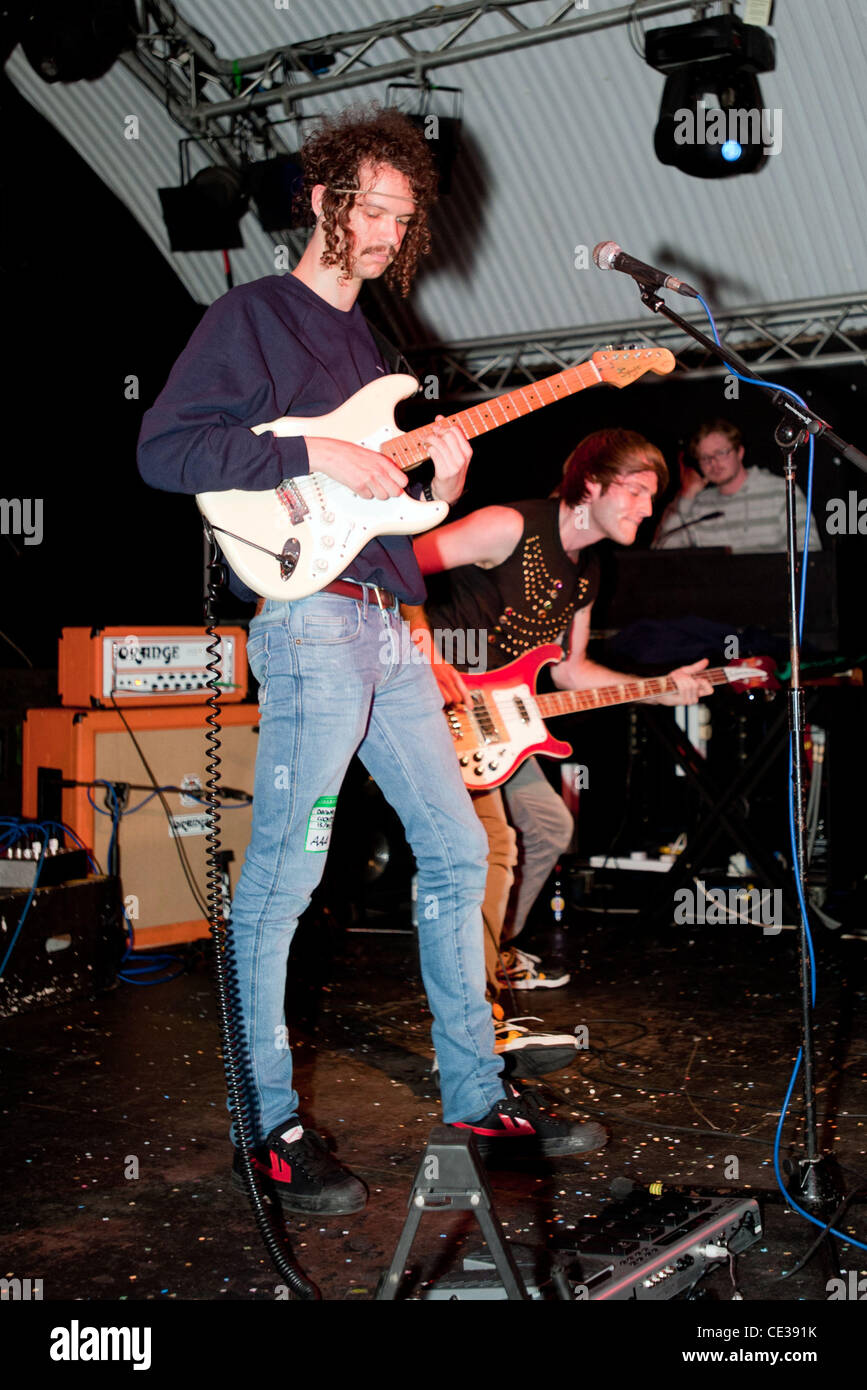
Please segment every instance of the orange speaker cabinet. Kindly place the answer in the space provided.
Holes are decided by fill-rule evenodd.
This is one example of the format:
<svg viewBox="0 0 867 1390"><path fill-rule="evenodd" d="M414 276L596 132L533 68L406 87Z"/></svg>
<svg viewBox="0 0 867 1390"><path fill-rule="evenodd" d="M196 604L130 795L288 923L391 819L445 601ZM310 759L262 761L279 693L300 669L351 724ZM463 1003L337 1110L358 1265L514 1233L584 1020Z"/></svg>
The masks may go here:
<svg viewBox="0 0 867 1390"><path fill-rule="evenodd" d="M122 890L133 929L135 949L198 939L209 935L206 913L188 885L178 854L179 844L186 852L190 870L203 902L206 898L206 806L195 796L206 780L205 708L191 706L124 710L124 716L160 786L187 787L192 794L164 792L172 822L171 828L159 796L146 801L152 788L151 779L119 714L112 710L74 709L29 710L23 727L23 815L37 819L39 768L57 769L65 779L85 785L63 788L61 818L92 851L101 871L105 871L112 825L102 781L130 784L126 811L120 818L118 837ZM258 731L258 708L252 704L221 708L221 785L252 794ZM252 807L230 798L221 810L222 850L233 852L228 876L235 887L250 834Z"/></svg>

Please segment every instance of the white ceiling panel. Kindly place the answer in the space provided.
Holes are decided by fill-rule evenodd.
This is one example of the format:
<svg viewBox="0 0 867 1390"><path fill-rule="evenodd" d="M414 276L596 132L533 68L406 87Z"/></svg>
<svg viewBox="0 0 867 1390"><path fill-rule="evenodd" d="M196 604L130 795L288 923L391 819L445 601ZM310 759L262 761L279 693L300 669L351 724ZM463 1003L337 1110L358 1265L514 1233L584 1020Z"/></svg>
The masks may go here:
<svg viewBox="0 0 867 1390"><path fill-rule="evenodd" d="M765 105L780 110L781 149L759 174L718 181L695 180L656 162L651 141L664 79L642 63L623 26L436 69L434 83L463 89L464 148L451 195L442 200L436 222L437 247L407 306L395 308L395 321L407 342L450 341L619 320L642 312L634 288L626 277L576 267L576 250L612 238L633 254L708 287L718 308L860 292L867 286L867 139L867 0L776 0L777 70L760 78ZM60 129L143 225L196 299L208 303L225 289L221 256L214 253L174 255L169 251L156 188L177 182L179 128L151 94L119 63L99 82L47 86L17 50L6 68L21 93ZM179 0L179 13L212 40L220 57L229 59L418 11L412 0L320 0L313 6L222 0ZM274 270L273 240L249 214L242 223L246 248L230 253L236 284ZM360 100L385 100L382 83L301 102L306 117ZM477 39L511 31L503 16L489 13L471 33ZM537 4L520 9L522 20L556 13L563 5ZM434 48L445 31L434 29L412 36L418 47ZM124 139L124 116L140 116L140 139ZM404 51L391 39L369 61L384 61ZM652 23L685 23L688 10ZM612 0L594 0L594 11L617 8Z"/></svg>

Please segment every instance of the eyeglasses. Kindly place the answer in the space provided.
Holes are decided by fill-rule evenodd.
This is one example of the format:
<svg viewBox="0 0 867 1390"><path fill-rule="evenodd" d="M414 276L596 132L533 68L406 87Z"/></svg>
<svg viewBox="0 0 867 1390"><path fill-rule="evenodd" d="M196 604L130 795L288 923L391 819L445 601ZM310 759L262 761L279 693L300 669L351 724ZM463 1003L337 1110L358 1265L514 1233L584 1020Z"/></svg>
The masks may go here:
<svg viewBox="0 0 867 1390"><path fill-rule="evenodd" d="M700 465L713 464L721 461L734 452L734 445L713 454L696 455L696 460Z"/></svg>

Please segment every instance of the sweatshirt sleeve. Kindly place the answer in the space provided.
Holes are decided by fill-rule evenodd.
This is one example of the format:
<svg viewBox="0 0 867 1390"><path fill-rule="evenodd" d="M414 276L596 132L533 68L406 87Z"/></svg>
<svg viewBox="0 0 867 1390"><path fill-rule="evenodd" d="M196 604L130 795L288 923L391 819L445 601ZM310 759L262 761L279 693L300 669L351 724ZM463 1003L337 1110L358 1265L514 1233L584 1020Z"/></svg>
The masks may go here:
<svg viewBox="0 0 867 1390"><path fill-rule="evenodd" d="M286 400L279 400L264 346L270 325L261 321L267 309L235 290L211 305L173 368L166 385L152 408L145 413L138 443L138 468L145 482L158 489L190 494L233 489L252 491L274 489L285 478L309 473L306 441L301 437L279 439L269 432L253 435L251 427L286 413ZM292 335L283 334L281 366L291 371L295 355L301 379L310 369Z"/></svg>

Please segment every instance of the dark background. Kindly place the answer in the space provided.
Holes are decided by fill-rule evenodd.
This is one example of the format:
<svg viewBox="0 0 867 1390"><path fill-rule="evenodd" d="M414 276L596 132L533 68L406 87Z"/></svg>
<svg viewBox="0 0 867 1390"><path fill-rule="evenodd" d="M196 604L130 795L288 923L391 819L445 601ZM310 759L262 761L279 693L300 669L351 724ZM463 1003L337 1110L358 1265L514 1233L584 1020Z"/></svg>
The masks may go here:
<svg viewBox="0 0 867 1390"><path fill-rule="evenodd" d="M5 598L2 630L41 668L54 666L61 626L198 622L201 614L202 548L199 514L191 498L154 492L140 481L135 467L135 446L142 413L152 403L202 312L138 224L56 131L28 106L4 77L0 91L5 146L2 177L7 213L1 262L7 331L7 445L2 496L44 498L43 544L24 546L20 537L0 537L0 581ZM550 491L573 444L586 433L609 423L639 429L662 448L671 466L679 446L706 414L732 414L745 432L752 461L778 466L770 438L776 415L757 390L742 386L740 402L725 402L722 378L697 382L669 381L588 391L478 441L462 510ZM798 391L844 436L864 444L866 370L850 367L787 372L783 383ZM827 497L867 492L867 478L819 446L813 511L821 530ZM846 537L837 542L847 587L863 579L864 538ZM865 629L861 613L845 612L845 642L858 645ZM407 426L429 418L434 403L422 400L407 409ZM0 664L16 667L22 659L3 641ZM125 399L125 378L138 377L139 399ZM226 616L245 611L228 598Z"/></svg>
<svg viewBox="0 0 867 1390"><path fill-rule="evenodd" d="M133 218L73 150L2 78L0 85L4 154L1 176L7 211L2 248L3 301L6 308L6 443L2 496L44 498L44 535L41 545L25 546L21 537L0 536L0 588L4 596L0 644L0 707L54 703L57 642L61 627L199 623L202 616L202 536L199 515L192 498L152 491L137 476L135 450L141 416L157 395L202 312ZM671 466L697 424L710 414L736 418L748 442L748 460L780 469L771 440L777 416L758 390L742 385L740 401L725 401L723 379L681 379L643 380L626 389L595 388L480 439L459 511L549 493L573 444L591 430L613 424L639 429L662 448ZM867 493L867 477L818 446L813 509L825 545L837 546L842 651L854 660L867 648L863 595L867 547L860 536L829 540L824 525L827 498ZM842 435L865 447L864 410L867 373L862 366L787 372L782 383L800 392ZM450 403L420 400L406 407L401 423L411 428ZM6 740L3 800L17 784L16 754ZM249 617L249 611L225 591L222 618ZM138 377L138 399L125 399L125 379ZM655 521L644 526L636 545L648 545Z"/></svg>

